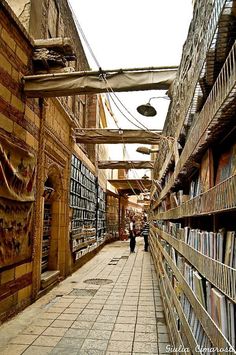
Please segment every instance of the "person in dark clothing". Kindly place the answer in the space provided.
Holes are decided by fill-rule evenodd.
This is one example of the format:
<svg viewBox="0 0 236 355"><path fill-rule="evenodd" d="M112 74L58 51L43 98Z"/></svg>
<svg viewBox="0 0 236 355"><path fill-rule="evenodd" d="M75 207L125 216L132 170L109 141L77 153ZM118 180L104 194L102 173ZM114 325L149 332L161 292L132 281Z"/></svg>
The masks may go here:
<svg viewBox="0 0 236 355"><path fill-rule="evenodd" d="M130 252L135 252L136 238L135 224L135 220L133 218L130 222L129 226L129 230L130 244Z"/></svg>
<svg viewBox="0 0 236 355"><path fill-rule="evenodd" d="M148 224L147 219L148 218L144 217L142 230L141 234L144 238L144 251L148 252L148 247L149 243L148 245L149 229L149 222Z"/></svg>

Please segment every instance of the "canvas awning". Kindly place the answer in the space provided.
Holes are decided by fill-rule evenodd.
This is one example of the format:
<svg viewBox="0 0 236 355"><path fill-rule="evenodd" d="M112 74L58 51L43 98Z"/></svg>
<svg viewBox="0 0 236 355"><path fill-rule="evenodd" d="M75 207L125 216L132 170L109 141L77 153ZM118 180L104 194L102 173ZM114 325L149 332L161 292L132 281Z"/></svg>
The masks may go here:
<svg viewBox="0 0 236 355"><path fill-rule="evenodd" d="M78 94L101 93L105 93L109 91L121 92L128 91L151 90L159 89L160 90L168 90L176 75L177 69L175 66L168 69L148 70L141 70L125 69L105 71L90 71L82 72L60 73L24 76L23 79L25 94L29 97L53 97L66 96Z"/></svg>
<svg viewBox="0 0 236 355"><path fill-rule="evenodd" d="M148 179L149 180L139 179L115 179L111 180L108 180L118 191L121 195L127 194L130 195L134 195L134 193L138 194L142 192L143 192L144 189L150 190L152 184L152 180Z"/></svg>
<svg viewBox="0 0 236 355"><path fill-rule="evenodd" d="M98 161L98 168L101 169L153 169L154 163L153 161Z"/></svg>
<svg viewBox="0 0 236 355"><path fill-rule="evenodd" d="M137 143L155 145L159 143L162 131L158 130L148 131L143 130L121 129L98 129L94 128L88 129L90 128L84 129L75 129L75 138L77 143L92 144L112 144L133 143Z"/></svg>

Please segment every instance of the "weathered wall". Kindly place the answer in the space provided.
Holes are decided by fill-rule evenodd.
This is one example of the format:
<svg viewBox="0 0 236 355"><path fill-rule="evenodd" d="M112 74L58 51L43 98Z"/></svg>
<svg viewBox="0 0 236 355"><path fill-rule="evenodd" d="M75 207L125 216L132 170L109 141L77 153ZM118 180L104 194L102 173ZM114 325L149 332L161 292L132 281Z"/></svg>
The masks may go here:
<svg viewBox="0 0 236 355"><path fill-rule="evenodd" d="M21 77L30 71L31 64L30 60L32 53L32 44L25 34L24 29L15 22L14 16L9 15L2 2L0 14L0 142L4 148L4 138L14 143L17 148L21 147L28 151L35 157L37 156L39 135L40 119L40 112L38 100L28 100L22 95L21 84ZM0 320L20 309L31 302L32 276L32 256L24 260L24 252L20 246L16 256L22 260L17 264L12 264L5 267L5 260L4 256L1 258L0 271ZM10 252L14 254L14 247L16 247L16 241L12 244L13 239L9 239L8 244L1 245L3 256ZM9 217L8 230L16 227L11 224L13 219ZM26 236L20 232L20 238L24 239ZM10 202L6 199L3 203L7 205ZM1 242L3 243L3 235L1 235Z"/></svg>

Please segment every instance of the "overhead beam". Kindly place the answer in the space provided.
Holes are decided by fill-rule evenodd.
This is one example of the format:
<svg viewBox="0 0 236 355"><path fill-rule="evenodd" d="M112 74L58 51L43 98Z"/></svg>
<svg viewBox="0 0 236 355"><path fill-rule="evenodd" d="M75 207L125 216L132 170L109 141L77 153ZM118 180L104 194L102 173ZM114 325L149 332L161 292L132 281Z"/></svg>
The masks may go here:
<svg viewBox="0 0 236 355"><path fill-rule="evenodd" d="M134 192L137 194L143 192L144 190L145 189L150 190L152 184L152 180L148 179L149 180L139 179L111 179L113 180L108 180L118 191L121 194L134 194Z"/></svg>
<svg viewBox="0 0 236 355"><path fill-rule="evenodd" d="M29 97L52 97L67 96L79 94L85 94L94 93L92 94L106 93L109 91L122 92L127 91L150 90L168 90L170 86L175 78L177 71L176 67L165 67L168 69L147 69L143 68L139 69L129 69L94 71L89 71L65 73L46 74L38 75L24 76L23 81L25 94Z"/></svg>
<svg viewBox="0 0 236 355"><path fill-rule="evenodd" d="M152 161L98 161L98 168L101 169L153 169L154 165L154 162Z"/></svg>
<svg viewBox="0 0 236 355"><path fill-rule="evenodd" d="M160 130L145 131L145 130L120 129L99 129L93 128L95 129L75 129L75 139L77 143L92 144L114 144L131 143L146 144L155 145L159 143L162 131Z"/></svg>

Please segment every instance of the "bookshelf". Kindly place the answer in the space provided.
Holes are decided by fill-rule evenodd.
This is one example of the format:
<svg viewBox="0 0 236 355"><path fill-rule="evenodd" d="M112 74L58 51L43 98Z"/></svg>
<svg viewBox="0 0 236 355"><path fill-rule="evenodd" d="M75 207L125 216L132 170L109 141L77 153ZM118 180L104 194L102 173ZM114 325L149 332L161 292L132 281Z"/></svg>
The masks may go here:
<svg viewBox="0 0 236 355"><path fill-rule="evenodd" d="M114 194L114 195L109 191L108 190L106 197L106 206L107 208L106 217L107 233L111 236L118 237L119 233L119 196L118 196Z"/></svg>
<svg viewBox="0 0 236 355"><path fill-rule="evenodd" d="M44 206L44 214L43 231L42 250L41 269L41 273L42 273L48 270L49 251L50 247L51 224L52 218L51 208L51 204L49 203L45 203Z"/></svg>
<svg viewBox="0 0 236 355"><path fill-rule="evenodd" d="M236 211L236 123L235 119L236 101L236 35L230 29L230 17L236 25L236 19L233 13L233 2L217 0L213 2L200 0L195 2L193 18L177 75L177 79L172 88L172 100L162 134L173 138L167 143L164 139L160 144L160 153L154 167L154 182L151 190L150 221L150 247L159 278L161 293L165 307L165 313L173 344L176 348L181 345L189 349L191 354L202 353L195 350L205 346L211 354L211 349L216 347L215 354L235 353L236 345L236 229L235 225ZM216 60L217 56L221 56L221 61ZM229 17L225 17L226 11Z"/></svg>
<svg viewBox="0 0 236 355"><path fill-rule="evenodd" d="M98 185L97 190L97 241L99 245L105 239L106 227L106 194L104 190Z"/></svg>
<svg viewBox="0 0 236 355"><path fill-rule="evenodd" d="M72 155L71 168L70 197L70 206L72 209L72 215L70 239L71 249L74 262L75 262L88 252L94 249L97 245L96 219L97 213L96 209L97 205L97 179L83 163L74 155Z"/></svg>

